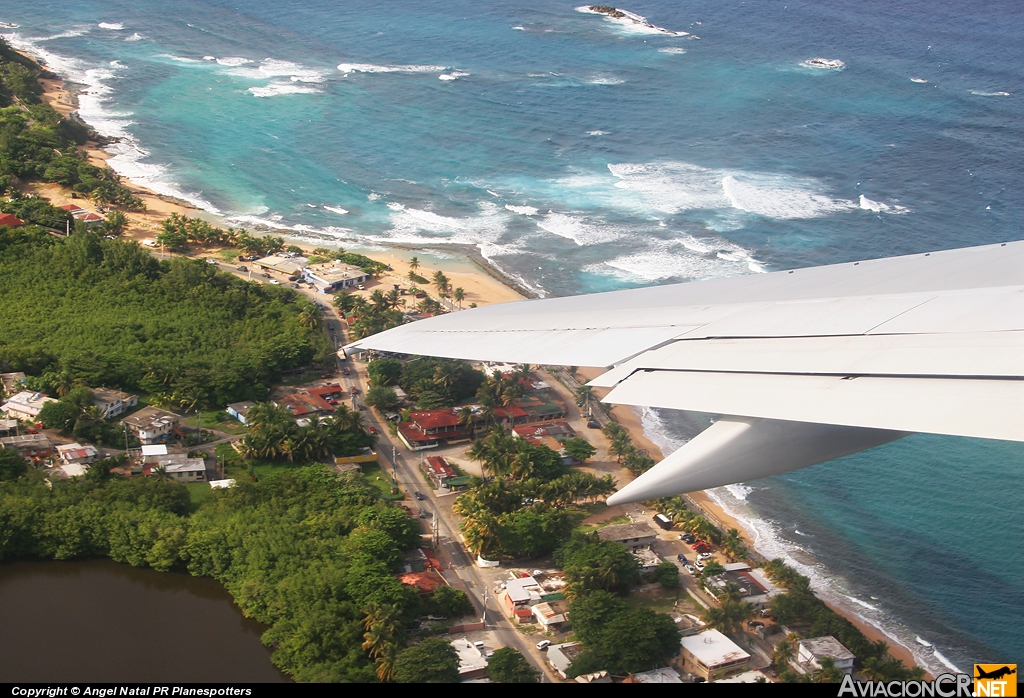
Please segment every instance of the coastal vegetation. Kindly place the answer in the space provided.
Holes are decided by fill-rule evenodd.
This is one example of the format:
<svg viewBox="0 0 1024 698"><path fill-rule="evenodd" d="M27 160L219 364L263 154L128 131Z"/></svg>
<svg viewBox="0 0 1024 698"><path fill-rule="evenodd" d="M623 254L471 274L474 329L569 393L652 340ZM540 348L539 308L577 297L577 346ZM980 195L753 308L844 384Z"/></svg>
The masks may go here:
<svg viewBox="0 0 1024 698"><path fill-rule="evenodd" d="M776 559L765 564L763 568L773 582L786 589L786 593L775 596L772 600L771 611L773 619L780 624L801 628L801 634L810 637L833 636L853 653L864 671L869 672L880 681L918 679L923 676L923 670L919 667L908 668L899 660L889 656L887 644L882 641L872 642L851 622L831 609L811 592L809 579ZM785 681L796 681L800 678L790 669L784 669L779 676Z"/></svg>
<svg viewBox="0 0 1024 698"><path fill-rule="evenodd" d="M495 425L486 437L474 441L466 455L480 463L487 477L475 479L471 488L456 501L453 511L463 517L462 525L467 543L472 551L486 558L531 558L551 552L567 541L573 530L586 515L583 504L607 496L615 490L611 476L599 478L591 474L572 470L563 464L559 455L545 445L534 445L515 437L502 425Z"/></svg>
<svg viewBox="0 0 1024 698"><path fill-rule="evenodd" d="M406 629L410 621L426 613L465 613L469 603L464 593L445 587L423 598L394 577L405 550L420 543L418 522L401 509L382 501L379 491L357 473L336 474L321 466L288 469L256 483L241 482L233 489L213 491L192 515L187 487L157 478L122 479L109 477L111 462L95 463L84 477L47 484L39 473L13 467L0 452L0 559L33 558L65 560L99 556L159 570L186 570L194 575L212 577L224 584L246 615L270 626L262 640L274 649L273 662L299 681L371 681L408 678L423 666L416 657L431 654L434 643L426 639L416 653L404 648L410 639Z"/></svg>
<svg viewBox="0 0 1024 698"><path fill-rule="evenodd" d="M263 398L280 372L331 356L332 350L323 332L303 325L299 317L309 304L287 289L250 283L221 272L200 261L179 258L158 261L133 242L104 239L92 232L80 232L63 239L16 229L0 236L0 323L0 370L26 372L30 389L51 393L65 380L161 395L180 395L201 391L202 402L222 405L239 400Z"/></svg>
<svg viewBox="0 0 1024 698"><path fill-rule="evenodd" d="M609 421L602 430L611 441L609 448L609 454L615 456L616 462L620 463L634 475L639 475L653 467L655 462L646 451L635 446L627 429L617 422Z"/></svg>
<svg viewBox="0 0 1024 698"><path fill-rule="evenodd" d="M299 426L289 411L272 403L256 403L247 414L247 434L238 441L238 449L243 457L257 459L305 463L329 460L332 456L339 457L356 455L364 448L372 445L377 440L363 428L361 413L350 410L346 405L338 405L334 413L328 418L309 417L304 425Z"/></svg>
<svg viewBox="0 0 1024 698"><path fill-rule="evenodd" d="M22 182L42 181L56 183L89 197L99 204L121 206L131 210L141 210L144 203L121 184L119 176L111 170L90 164L79 148L90 136L89 130L81 123L64 118L41 99L42 87L39 81L44 72L37 64L14 51L0 38L0 133L0 191L7 191Z"/></svg>

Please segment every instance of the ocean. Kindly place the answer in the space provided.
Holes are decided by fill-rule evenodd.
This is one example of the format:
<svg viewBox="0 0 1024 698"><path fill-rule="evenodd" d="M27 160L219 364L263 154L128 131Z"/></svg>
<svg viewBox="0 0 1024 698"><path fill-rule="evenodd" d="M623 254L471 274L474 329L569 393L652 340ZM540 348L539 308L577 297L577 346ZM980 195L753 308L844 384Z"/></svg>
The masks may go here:
<svg viewBox="0 0 1024 698"><path fill-rule="evenodd" d="M318 243L371 249L389 244L474 248L494 266L544 297L790 268L1020 239L1023 218L1024 10L1016 3L964 4L854 0L846 3L629 0L627 18L614 19L565 2L261 3L182 0L171 6L151 0L0 0L0 34L79 86L80 115L102 134L119 138L110 165L127 177L245 227L282 231ZM920 435L831 463L711 493L753 532L762 553L790 557L828 598L860 614L910 647L929 670L1024 658L1024 557L1019 520L1023 445ZM694 415L649 410L644 425L665 448L678 447L697 427Z"/></svg>

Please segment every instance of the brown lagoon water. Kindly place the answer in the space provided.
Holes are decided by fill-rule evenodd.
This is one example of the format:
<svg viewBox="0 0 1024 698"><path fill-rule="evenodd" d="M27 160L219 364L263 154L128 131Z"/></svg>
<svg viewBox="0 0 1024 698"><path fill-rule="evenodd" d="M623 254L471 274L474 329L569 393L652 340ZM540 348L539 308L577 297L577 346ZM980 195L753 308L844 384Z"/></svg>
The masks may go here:
<svg viewBox="0 0 1024 698"><path fill-rule="evenodd" d="M80 562L18 562L0 565L0 682L22 681L167 682L280 682L289 680L270 663L270 651L259 642L266 626L244 617L225 589L216 580L130 567L106 559Z"/></svg>

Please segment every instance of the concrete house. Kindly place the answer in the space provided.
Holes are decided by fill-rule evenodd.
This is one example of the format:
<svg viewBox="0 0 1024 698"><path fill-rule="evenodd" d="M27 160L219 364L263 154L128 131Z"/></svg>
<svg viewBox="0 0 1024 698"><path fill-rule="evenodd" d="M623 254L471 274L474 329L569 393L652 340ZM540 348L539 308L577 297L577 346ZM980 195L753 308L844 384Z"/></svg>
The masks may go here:
<svg viewBox="0 0 1024 698"><path fill-rule="evenodd" d="M142 444L153 444L165 438L179 422L179 416L167 411L152 407L146 407L127 417L122 421L139 439Z"/></svg>
<svg viewBox="0 0 1024 698"><path fill-rule="evenodd" d="M354 287L368 282L371 276L358 267L336 261L311 265L302 270L304 278L321 293L331 293L337 290Z"/></svg>
<svg viewBox="0 0 1024 698"><path fill-rule="evenodd" d="M825 658L831 658L839 669L848 674L852 674L855 657L848 649L832 636L820 637L800 640L798 647L797 661L806 669L817 671L821 669L821 660Z"/></svg>
<svg viewBox="0 0 1024 698"><path fill-rule="evenodd" d="M131 407L137 405L138 401L137 396L129 394L125 392L117 390L101 387L92 389L94 400L94 404L99 408L102 419L109 419L120 415Z"/></svg>
<svg viewBox="0 0 1024 698"><path fill-rule="evenodd" d="M598 535L602 540L618 542L631 548L651 546L657 538L656 530L644 521L635 523L605 526L597 531Z"/></svg>
<svg viewBox="0 0 1024 698"><path fill-rule="evenodd" d="M241 401L243 402L234 403L227 406L226 412L243 424L247 424L247 419L249 411L255 404L253 401Z"/></svg>
<svg viewBox="0 0 1024 698"><path fill-rule="evenodd" d="M18 436L12 436L0 438L0 448L15 450L26 460L43 459L49 457L53 453L51 442L44 434L26 434Z"/></svg>
<svg viewBox="0 0 1024 698"><path fill-rule="evenodd" d="M99 459L99 451L92 445L82 445L76 442L74 443L57 446L56 450L63 465L81 465L90 464Z"/></svg>
<svg viewBox="0 0 1024 698"><path fill-rule="evenodd" d="M708 681L713 681L731 674L744 671L748 668L749 654L718 630L712 629L697 634L680 638L681 649L677 659L678 665L683 671L699 676Z"/></svg>
<svg viewBox="0 0 1024 698"><path fill-rule="evenodd" d="M57 402L54 399L33 391L22 391L13 395L4 403L0 405L0 411L13 418L29 421L34 421L45 404L49 402Z"/></svg>

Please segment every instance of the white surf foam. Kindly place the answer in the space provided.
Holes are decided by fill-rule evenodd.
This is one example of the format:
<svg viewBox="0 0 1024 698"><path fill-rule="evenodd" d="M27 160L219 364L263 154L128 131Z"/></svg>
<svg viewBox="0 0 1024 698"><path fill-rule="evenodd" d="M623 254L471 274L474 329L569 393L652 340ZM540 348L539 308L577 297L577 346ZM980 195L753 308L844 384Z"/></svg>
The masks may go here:
<svg viewBox="0 0 1024 698"><path fill-rule="evenodd" d="M114 23L100 22L97 26L102 29L108 30L119 31L125 28L122 23Z"/></svg>
<svg viewBox="0 0 1024 698"><path fill-rule="evenodd" d="M338 70L347 75L355 72L362 73L438 73L448 70L448 66L424 65L380 65L361 63L342 63L337 66Z"/></svg>
<svg viewBox="0 0 1024 698"><path fill-rule="evenodd" d="M725 240L701 241L689 236L676 239L647 242L644 250L585 266L584 271L610 276L627 283L652 283L670 280L698 280L762 272L763 268L748 251ZM726 257L718 255L716 247L725 247L729 253ZM743 498L746 494L741 490L737 490L737 498Z"/></svg>
<svg viewBox="0 0 1024 698"><path fill-rule="evenodd" d="M923 639L918 635L919 636L915 636L915 640L920 644L926 647L931 648L933 647L932 643L928 642L927 641Z"/></svg>
<svg viewBox="0 0 1024 698"><path fill-rule="evenodd" d="M324 209L335 213L339 215L344 215L348 213L348 210L338 206L332 206L324 205L323 207Z"/></svg>
<svg viewBox="0 0 1024 698"><path fill-rule="evenodd" d="M536 215L539 213L538 209L534 207L525 205L520 206L509 204L505 204L505 209L521 215L531 216Z"/></svg>
<svg viewBox="0 0 1024 698"><path fill-rule="evenodd" d="M285 95L306 94L316 94L322 92L319 88L312 86L297 84L290 82L286 83L271 83L262 87L251 87L247 91L257 98L265 98Z"/></svg>
<svg viewBox="0 0 1024 698"><path fill-rule="evenodd" d="M609 135L609 132L601 130L591 130L586 132L587 135L596 136Z"/></svg>
<svg viewBox="0 0 1024 698"><path fill-rule="evenodd" d="M675 55L679 55L684 54L687 52L685 48L679 47L665 47L658 49L658 52L668 54Z"/></svg>
<svg viewBox="0 0 1024 698"><path fill-rule="evenodd" d="M588 6L581 6L574 9L581 13L601 15L619 29L633 33L648 34L664 34L682 36L689 35L684 31L672 31L653 24L643 16L618 8L618 12L622 13L623 17L613 17L605 13L595 11Z"/></svg>
<svg viewBox="0 0 1024 698"><path fill-rule="evenodd" d="M1004 97L1011 96L1011 93L1004 91L991 91L971 90L970 93L977 96L994 97Z"/></svg>
<svg viewBox="0 0 1024 698"><path fill-rule="evenodd" d="M558 236L573 240L579 246L585 246L604 243L620 239L629 235L629 231L618 226L610 225L601 219L549 211L546 215L536 220L536 225L542 229Z"/></svg>
<svg viewBox="0 0 1024 698"><path fill-rule="evenodd" d="M469 76L471 74L467 72L454 71L450 73L446 73L439 75L439 79L445 81L452 81L456 80L461 77Z"/></svg>
<svg viewBox="0 0 1024 698"><path fill-rule="evenodd" d="M155 57L162 58L166 58L176 62L185 63L201 63L196 59L168 54L159 54Z"/></svg>
<svg viewBox="0 0 1024 698"><path fill-rule="evenodd" d="M50 41L64 38L72 38L82 36L89 33L89 29L83 27L64 31L50 36L31 39L34 42Z"/></svg>
<svg viewBox="0 0 1024 698"><path fill-rule="evenodd" d="M123 40L129 42L133 42L140 41L146 38L145 36L137 32L135 32Z"/></svg>
<svg viewBox="0 0 1024 698"><path fill-rule="evenodd" d="M911 77L909 81L920 84L925 84L929 82L927 79L920 78L916 77Z"/></svg>
<svg viewBox="0 0 1024 698"><path fill-rule="evenodd" d="M880 202L871 200L861 194L859 198L859 208L879 213L902 214L909 212L907 208L893 204L887 204Z"/></svg>
<svg viewBox="0 0 1024 698"><path fill-rule="evenodd" d="M956 673L965 673L954 664L950 661L936 649L933 649L933 653L934 657L946 667Z"/></svg>
<svg viewBox="0 0 1024 698"><path fill-rule="evenodd" d="M597 85L618 85L627 82L623 79L610 76L597 76L585 80L586 84Z"/></svg>
<svg viewBox="0 0 1024 698"><path fill-rule="evenodd" d="M6 22L0 22L0 28L12 29L16 29L20 27L20 25L16 23Z"/></svg>
<svg viewBox="0 0 1024 698"><path fill-rule="evenodd" d="M253 63L253 60L242 57L223 57L213 59L220 65L231 67L236 67Z"/></svg>
<svg viewBox="0 0 1024 698"><path fill-rule="evenodd" d="M835 199L804 188L789 186L789 182L783 178L760 176L739 178L728 174L721 182L725 195L733 207L753 214L776 219L797 219L816 218L854 208L855 204L849 200Z"/></svg>
<svg viewBox="0 0 1024 698"><path fill-rule="evenodd" d="M801 62L800 65L806 68L821 70L841 71L845 69L846 65L844 62L838 59L831 59L816 57Z"/></svg>

